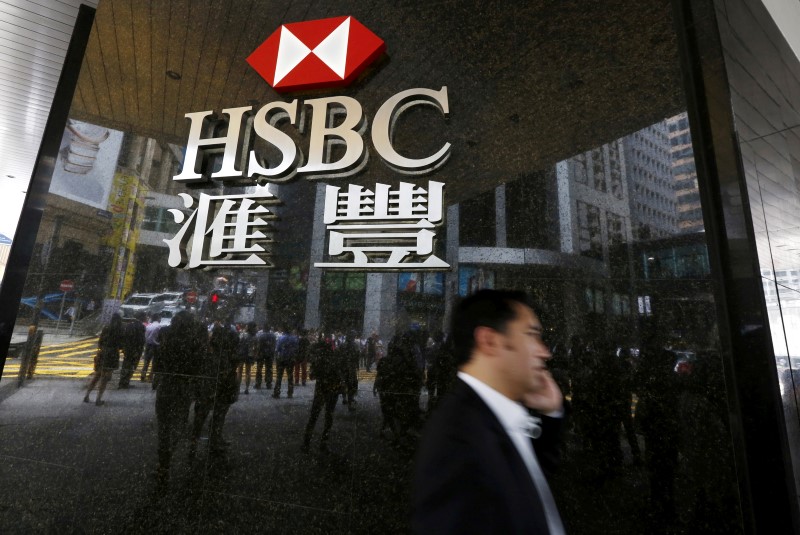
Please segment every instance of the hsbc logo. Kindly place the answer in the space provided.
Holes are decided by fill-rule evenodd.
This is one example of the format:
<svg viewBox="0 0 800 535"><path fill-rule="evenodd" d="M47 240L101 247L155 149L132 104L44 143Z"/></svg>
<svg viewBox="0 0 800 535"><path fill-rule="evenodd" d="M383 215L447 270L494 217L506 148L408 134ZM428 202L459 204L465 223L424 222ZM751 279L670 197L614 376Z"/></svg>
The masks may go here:
<svg viewBox="0 0 800 535"><path fill-rule="evenodd" d="M370 119L357 99L345 95L275 101L221 109L221 116L212 109L184 114L191 122L181 171L171 178L176 182L197 183L209 180L235 181L235 185L284 183L299 175L309 179L341 179L363 171L372 153L397 174L419 176L435 171L449 159L451 148L449 141L416 155L403 154L394 144L399 118L405 111L420 106L434 107L446 119L450 113L447 86L436 89L418 87L402 90L387 98ZM314 237L328 243L328 261L313 262L316 268L371 271L446 270L450 266L434 254L435 227L442 223L444 182L430 181L426 185L401 181L397 187L383 181L367 187L357 184L325 186L322 220L315 219ZM385 43L351 16L281 25L246 60L277 92L347 86L385 50ZM170 247L169 266L190 268L224 266L271 267L268 245L275 231L270 221L276 218L267 206L280 202L271 191L229 195L200 195L198 200L181 192L185 209L195 208L188 216L183 210L169 209L176 223L183 225L173 238L162 240ZM317 221L324 223L328 239L318 231Z"/></svg>
<svg viewBox="0 0 800 535"><path fill-rule="evenodd" d="M337 17L282 25L272 34L247 58L247 62L277 91L284 92L318 88L339 87L349 85L363 70L383 53L386 47L385 42L351 16Z"/></svg>
<svg viewBox="0 0 800 535"><path fill-rule="evenodd" d="M311 179L341 178L356 174L365 168L369 157L368 140L379 157L391 169L404 175L424 175L440 167L450 156L451 144L446 142L425 156L413 158L397 152L393 142L398 117L409 109L418 106L429 106L439 110L445 119L449 114L447 86L438 89L416 88L403 90L388 98L379 108L370 122L360 103L351 96L337 96L269 102L256 109L250 106L221 109L222 117L209 110L184 114L191 124L181 171L172 179L181 182L200 182L212 179L250 179L257 183L286 182L298 174ZM385 42L352 17L346 16L282 25L247 58L247 62L277 91L343 86L351 82L385 50ZM272 146L268 151L255 149L257 138ZM288 129L296 129L295 139L288 133ZM297 135L308 138L296 143Z"/></svg>

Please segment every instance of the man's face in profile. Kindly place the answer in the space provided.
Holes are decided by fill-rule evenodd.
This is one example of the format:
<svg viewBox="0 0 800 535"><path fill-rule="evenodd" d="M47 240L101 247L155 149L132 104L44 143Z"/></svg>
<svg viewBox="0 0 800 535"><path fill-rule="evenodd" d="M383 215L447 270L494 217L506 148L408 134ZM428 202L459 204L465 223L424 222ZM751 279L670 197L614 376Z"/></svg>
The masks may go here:
<svg viewBox="0 0 800 535"><path fill-rule="evenodd" d="M515 318L506 324L505 332L501 333L502 344L500 363L504 379L517 400L521 400L524 395L541 391L545 386L547 370L545 361L551 357L549 349L543 340L543 329L539 319L530 307L516 302L514 306L516 313Z"/></svg>

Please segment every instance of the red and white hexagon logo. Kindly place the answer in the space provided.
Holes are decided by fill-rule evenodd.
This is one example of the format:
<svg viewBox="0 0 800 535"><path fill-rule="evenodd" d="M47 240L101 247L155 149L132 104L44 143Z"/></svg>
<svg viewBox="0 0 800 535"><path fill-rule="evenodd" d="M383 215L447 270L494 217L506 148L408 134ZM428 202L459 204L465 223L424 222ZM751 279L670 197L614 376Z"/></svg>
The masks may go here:
<svg viewBox="0 0 800 535"><path fill-rule="evenodd" d="M351 16L337 17L282 25L272 34L247 58L247 62L277 91L284 92L316 88L339 87L348 85L371 63L383 53L386 47L384 41Z"/></svg>

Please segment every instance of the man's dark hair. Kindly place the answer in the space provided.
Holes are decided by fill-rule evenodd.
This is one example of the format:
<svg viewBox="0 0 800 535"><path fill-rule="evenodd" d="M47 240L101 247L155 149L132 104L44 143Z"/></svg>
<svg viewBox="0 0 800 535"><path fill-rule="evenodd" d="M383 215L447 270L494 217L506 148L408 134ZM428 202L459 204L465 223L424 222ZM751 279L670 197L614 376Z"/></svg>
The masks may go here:
<svg viewBox="0 0 800 535"><path fill-rule="evenodd" d="M521 291L483 289L474 293L457 303L453 314L451 328L456 364L460 366L467 363L475 346L474 332L477 327L488 327L500 332L504 332L508 322L515 319L517 312L514 304L520 304L532 307L525 293Z"/></svg>

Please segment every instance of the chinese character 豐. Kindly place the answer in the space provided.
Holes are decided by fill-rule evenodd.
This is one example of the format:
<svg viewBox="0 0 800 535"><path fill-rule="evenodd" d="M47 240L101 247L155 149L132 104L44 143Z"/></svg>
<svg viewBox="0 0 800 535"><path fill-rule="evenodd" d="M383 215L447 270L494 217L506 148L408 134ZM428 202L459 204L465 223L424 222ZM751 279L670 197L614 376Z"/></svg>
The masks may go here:
<svg viewBox="0 0 800 535"><path fill-rule="evenodd" d="M194 210L187 219L183 211L175 209L169 209L176 223L183 225L173 238L163 240L169 247L168 263L171 267L204 268L241 266L246 267L273 267L264 257L270 254L263 245L272 241L263 231L272 232L267 220L276 219L266 206L279 203L269 191L261 191L254 194L213 196L201 193ZM191 208L196 201L186 193L179 193L186 209Z"/></svg>
<svg viewBox="0 0 800 535"><path fill-rule="evenodd" d="M442 221L443 183L430 181L426 189L410 183L400 182L396 189L386 184L376 184L373 191L358 185L350 184L345 192L340 187L326 186L324 222L330 232L328 254L332 257L339 257L341 261L315 263L315 267L345 269L447 269L449 265L433 254L436 225ZM349 253L353 256L350 262L341 258Z"/></svg>

